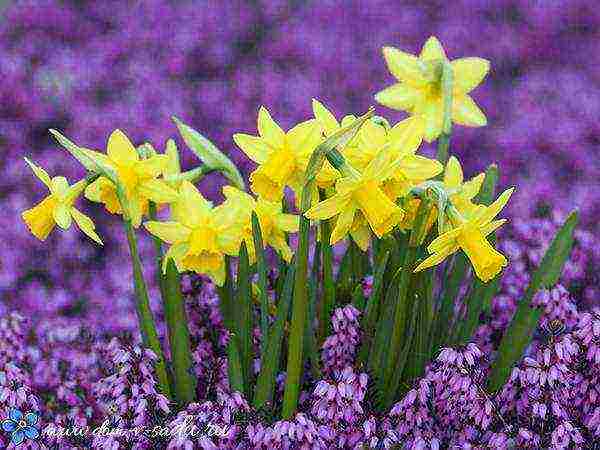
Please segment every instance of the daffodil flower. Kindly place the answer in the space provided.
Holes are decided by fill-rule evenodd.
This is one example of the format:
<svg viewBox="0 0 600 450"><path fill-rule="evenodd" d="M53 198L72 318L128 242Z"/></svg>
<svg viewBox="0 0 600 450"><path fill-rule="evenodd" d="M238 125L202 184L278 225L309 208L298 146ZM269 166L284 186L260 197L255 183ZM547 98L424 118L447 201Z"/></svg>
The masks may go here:
<svg viewBox="0 0 600 450"><path fill-rule="evenodd" d="M397 78L399 82L375 94L376 101L393 109L406 111L422 120L424 137L429 142L435 140L440 134L442 130L444 111L441 84L441 64L450 64L453 76L452 101L451 117L453 122L467 126L483 126L487 124L487 118L468 94L479 85L488 73L490 65L489 61L476 57L461 58L450 62L447 57L441 44L435 37L430 37L423 47L419 56L412 55L392 47L383 47L383 54L390 72Z"/></svg>
<svg viewBox="0 0 600 450"><path fill-rule="evenodd" d="M427 248L431 255L423 261L415 268L416 272L435 266L460 249L464 251L471 262L478 278L485 282L492 280L507 264L507 260L505 256L492 247L486 237L506 222L505 219L493 220L505 206L515 188L510 188L505 191L488 207L480 205L468 219L458 217L453 220L455 227L434 239Z"/></svg>
<svg viewBox="0 0 600 450"><path fill-rule="evenodd" d="M273 247L282 257L285 261L290 262L293 254L286 240L286 233L297 232L299 225L299 219L297 215L283 213L281 202L270 202L259 197L255 199L249 194L231 186L223 187L223 193L226 199L222 205L224 210L230 214L230 220L238 222L241 228L241 237L246 243L249 253L250 263L254 262L256 258L252 230L251 215L254 210L258 218L264 244Z"/></svg>
<svg viewBox="0 0 600 450"><path fill-rule="evenodd" d="M165 255L163 262L163 270L166 270L166 263L169 259L173 259L179 271L188 270L207 275L220 287L225 279L225 255L234 255L238 254L241 231L230 219L230 215L226 206L222 205L214 208L210 202L206 200L193 184L188 181L183 181L180 190L179 207L174 210L172 220L164 222L150 221L144 223L145 228L152 234L171 245Z"/></svg>
<svg viewBox="0 0 600 450"><path fill-rule="evenodd" d="M382 181L390 176L390 172L395 169L390 163L388 155L382 152L367 166L363 173L359 172L347 165L346 174L336 182L335 188L336 193L331 197L310 208L305 214L307 218L317 220L328 219L337 215L337 222L332 232L330 241L332 245L342 239L352 231L354 225L356 232L355 216L360 213L377 236L381 237L392 229L403 217L404 211L385 195L381 187Z"/></svg>
<svg viewBox="0 0 600 450"><path fill-rule="evenodd" d="M321 130L319 124L316 120L308 120L297 125L286 133L281 128L272 118L265 107L261 107L258 116L258 127L259 137L240 133L234 134L233 138L236 144L245 152L247 156L260 166L250 175L251 189L266 200L275 202L281 200L286 186L291 187L298 195L301 191L304 180L304 170L312 153L321 140Z"/></svg>
<svg viewBox="0 0 600 450"><path fill-rule="evenodd" d="M45 170L25 158L25 160L34 173L44 184L49 189L50 194L34 207L22 213L22 217L33 235L43 242L56 225L65 230L69 228L74 220L83 233L102 246L102 241L95 231L95 226L92 220L73 206L75 201L83 191L87 184L86 180L81 180L70 187L65 177L59 176L51 178Z"/></svg>
<svg viewBox="0 0 600 450"><path fill-rule="evenodd" d="M121 185L124 191L128 215L134 227L139 227L143 215L148 213L148 201L152 201L158 204L171 202L177 200L177 192L164 181L157 178L165 171L165 167L168 162L166 155L155 155L145 159L141 159L134 146L125 134L119 130L115 130L109 137L106 155L92 150L86 150L87 156L114 170L117 176L117 183ZM123 214L122 206L118 194L117 187L111 180L101 177L85 189L85 197L92 201L103 203L108 211L114 214Z"/></svg>

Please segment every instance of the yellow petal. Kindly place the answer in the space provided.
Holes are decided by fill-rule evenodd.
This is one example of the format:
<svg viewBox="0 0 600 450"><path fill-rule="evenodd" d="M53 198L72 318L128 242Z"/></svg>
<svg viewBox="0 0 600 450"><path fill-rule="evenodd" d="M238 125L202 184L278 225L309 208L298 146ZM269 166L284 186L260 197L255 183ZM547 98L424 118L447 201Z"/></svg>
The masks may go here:
<svg viewBox="0 0 600 450"><path fill-rule="evenodd" d="M324 130L325 134L328 136L336 132L340 127L340 126L335 117L325 106L316 99L312 99L312 107L315 118L320 124Z"/></svg>
<svg viewBox="0 0 600 450"><path fill-rule="evenodd" d="M233 139L236 144L250 159L259 164L263 164L266 160L272 151L260 137L258 137L240 133L233 134Z"/></svg>
<svg viewBox="0 0 600 450"><path fill-rule="evenodd" d="M418 272L429 268L437 265L444 261L448 256L455 252L457 248L448 246L450 247L444 247L443 251L438 252L434 253L430 256L421 262L414 270L414 272Z"/></svg>
<svg viewBox="0 0 600 450"><path fill-rule="evenodd" d="M401 221L404 216L404 211L388 198L378 186L375 182L366 182L352 194L365 218L369 224L374 233L380 238L391 230Z"/></svg>
<svg viewBox="0 0 600 450"><path fill-rule="evenodd" d="M469 95L459 95L453 97L452 106L452 120L457 123L462 125L475 127L484 126L488 123L485 115Z"/></svg>
<svg viewBox="0 0 600 450"><path fill-rule="evenodd" d="M56 176L51 179L51 191L57 198L62 199L67 195L69 190L69 186L68 182L65 177L61 176Z"/></svg>
<svg viewBox="0 0 600 450"><path fill-rule="evenodd" d="M440 235L436 238L428 245L427 250L431 253L439 252L446 247L455 245L456 238L460 234L461 230L460 228L455 228Z"/></svg>
<svg viewBox="0 0 600 450"><path fill-rule="evenodd" d="M389 132L390 150L399 153L415 153L422 141L424 132L424 124L422 119L418 116L411 116L394 125Z"/></svg>
<svg viewBox="0 0 600 450"><path fill-rule="evenodd" d="M58 226L65 230L69 228L72 222L72 220L70 212L70 208L65 205L59 202L53 210L53 216L54 220Z"/></svg>
<svg viewBox="0 0 600 450"><path fill-rule="evenodd" d="M411 180L427 180L434 177L443 171L443 166L438 161L416 155L409 155L409 156L402 158L400 163L399 168L406 177Z"/></svg>
<svg viewBox="0 0 600 450"><path fill-rule="evenodd" d="M137 197L128 198L127 209L129 214L129 218L133 227L135 228L139 228L144 212L147 208L147 201Z"/></svg>
<svg viewBox="0 0 600 450"><path fill-rule="evenodd" d="M494 217L496 217L505 206L516 188L512 187L505 190L489 207L485 208L485 211L481 219L481 222L484 223L490 222Z"/></svg>
<svg viewBox="0 0 600 450"><path fill-rule="evenodd" d="M420 94L419 91L412 86L406 83L398 83L384 89L376 94L375 95L375 100L379 103L390 108L404 111L412 109L417 99Z"/></svg>
<svg viewBox="0 0 600 450"><path fill-rule="evenodd" d="M474 198L479 192L485 178L485 173L481 173L477 175L477 176L466 182L462 185L461 194L465 197L470 200Z"/></svg>
<svg viewBox="0 0 600 450"><path fill-rule="evenodd" d="M319 220L328 219L338 214L345 208L349 201L350 200L339 195L335 195L325 200L312 207L304 213L305 217L315 220Z"/></svg>
<svg viewBox="0 0 600 450"><path fill-rule="evenodd" d="M285 236L282 234L274 234L268 242L268 244L278 252L285 261L289 263L292 259L293 253L291 249L285 239Z"/></svg>
<svg viewBox="0 0 600 450"><path fill-rule="evenodd" d="M75 208L72 207L70 210L71 215L80 230L89 237L100 245L104 245L102 241L95 231L95 226L92 220L86 215L82 213Z"/></svg>
<svg viewBox="0 0 600 450"><path fill-rule="evenodd" d="M273 119L267 109L263 106L261 106L258 115L258 130L261 137L265 142L275 149L280 148L284 145L285 133Z"/></svg>
<svg viewBox="0 0 600 450"><path fill-rule="evenodd" d="M53 211L57 203L56 199L51 194L34 207L23 212L22 217L24 221L33 235L40 240L44 241L55 226L55 222L53 218Z"/></svg>
<svg viewBox="0 0 600 450"><path fill-rule="evenodd" d="M438 138L441 133L443 125L443 104L440 98L427 100L423 107L424 133L424 139L429 143Z"/></svg>
<svg viewBox="0 0 600 450"><path fill-rule="evenodd" d="M350 234L353 240L362 251L365 252L367 251L370 243L371 233L368 224L360 224L359 226L355 226L351 229Z"/></svg>
<svg viewBox="0 0 600 450"><path fill-rule="evenodd" d="M155 155L147 159L137 162L133 167L135 172L138 176L145 177L151 177L153 178L158 176L164 172L169 163L169 158L165 155Z"/></svg>
<svg viewBox="0 0 600 450"><path fill-rule="evenodd" d="M301 123L295 126L287 133L286 138L291 151L298 156L307 155L305 156L311 155L317 146L321 141L321 126L317 120L312 119Z"/></svg>
<svg viewBox="0 0 600 450"><path fill-rule="evenodd" d="M162 268L163 272L166 272L167 264L170 259L173 259L177 267L180 272L187 269L184 267L182 267L181 262L187 252L189 247L187 243L181 243L173 244L165 254L163 258Z"/></svg>
<svg viewBox="0 0 600 450"><path fill-rule="evenodd" d="M426 42L423 47L420 54L419 58L423 61L440 60L448 60L442 45L439 40L435 36L431 36Z"/></svg>
<svg viewBox="0 0 600 450"><path fill-rule="evenodd" d="M164 181L156 179L150 179L144 181L138 185L138 193L142 196L158 204L163 203L169 203L177 201L179 195L176 190L171 187Z"/></svg>
<svg viewBox="0 0 600 450"><path fill-rule="evenodd" d="M100 177L85 188L85 197L89 200L94 202L103 203L108 211L113 214L121 214L122 211L120 203L116 194L116 188L114 184L104 177Z"/></svg>
<svg viewBox="0 0 600 450"><path fill-rule="evenodd" d="M144 222L144 227L153 235L159 238L164 242L171 244L188 241L190 234L190 230L178 222L170 221L163 222L155 221Z"/></svg>
<svg viewBox="0 0 600 450"><path fill-rule="evenodd" d="M500 219L491 222L479 228L481 232L484 237L487 236L496 230L507 222L507 219Z"/></svg>
<svg viewBox="0 0 600 450"><path fill-rule="evenodd" d="M107 152L108 156L112 161L120 164L129 165L136 163L139 159L137 151L129 139L121 130L117 129L110 134L107 145Z"/></svg>
<svg viewBox="0 0 600 450"><path fill-rule="evenodd" d="M27 158L24 158L26 162L34 173L38 179L39 179L47 186L50 191L51 189L51 180L49 175L44 169L39 166L38 166L31 161Z"/></svg>
<svg viewBox="0 0 600 450"><path fill-rule="evenodd" d="M348 207L341 212L338 217L334 228L330 237L330 244L333 245L342 239L346 237L350 230L354 221L354 217L356 210L352 205Z"/></svg>
<svg viewBox="0 0 600 450"><path fill-rule="evenodd" d="M164 166L164 175L177 175L181 173L180 161L179 154L175 141L173 139L169 139L166 145L165 154L167 158L167 162Z"/></svg>
<svg viewBox="0 0 600 450"><path fill-rule="evenodd" d="M506 257L492 247L489 242L485 239L476 225L469 224L463 228L463 230L457 239L460 246L466 254L471 262L478 278L485 282L487 282L494 278L507 264Z"/></svg>
<svg viewBox="0 0 600 450"><path fill-rule="evenodd" d="M490 62L482 58L475 57L459 58L451 62L454 77L453 80L453 86L456 92L467 94L481 83L489 71L490 67Z"/></svg>
<svg viewBox="0 0 600 450"><path fill-rule="evenodd" d="M299 227L299 217L295 215L289 214L278 214L274 219L275 227L280 230L287 232L297 232Z"/></svg>
<svg viewBox="0 0 600 450"><path fill-rule="evenodd" d="M462 185L464 177L461 165L457 158L453 156L451 156L446 166L444 177L444 183L447 189L458 189Z"/></svg>
<svg viewBox="0 0 600 450"><path fill-rule="evenodd" d="M419 59L415 56L404 52L392 47L383 47L382 51L387 65L391 73L399 80L414 86L422 86L426 81L423 76L423 69Z"/></svg>

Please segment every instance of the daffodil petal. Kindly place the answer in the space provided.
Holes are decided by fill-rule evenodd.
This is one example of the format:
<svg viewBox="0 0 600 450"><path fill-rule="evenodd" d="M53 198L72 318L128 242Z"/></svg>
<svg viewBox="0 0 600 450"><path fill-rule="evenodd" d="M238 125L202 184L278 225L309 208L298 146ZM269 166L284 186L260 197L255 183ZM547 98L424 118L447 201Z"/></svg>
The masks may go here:
<svg viewBox="0 0 600 450"><path fill-rule="evenodd" d="M68 182L66 178L62 176L56 176L51 179L51 192L60 199L64 198L67 194L69 190L69 186Z"/></svg>
<svg viewBox="0 0 600 450"><path fill-rule="evenodd" d="M410 85L405 83L397 83L382 90L375 94L375 100L379 103L390 108L404 111L412 109L419 95L419 91Z"/></svg>
<svg viewBox="0 0 600 450"><path fill-rule="evenodd" d="M414 272L418 272L432 267L437 265L444 261L446 258L457 250L457 247L447 247L442 251L434 253L430 256L421 262L414 270Z"/></svg>
<svg viewBox="0 0 600 450"><path fill-rule="evenodd" d="M353 227L350 232L351 237L353 240L362 251L365 252L367 251L370 243L371 235L369 226L365 224L361 224L361 225L357 227Z"/></svg>
<svg viewBox="0 0 600 450"><path fill-rule="evenodd" d="M280 148L284 145L285 133L277 123L272 118L267 109L263 106L261 106L258 115L258 130L262 139L274 148Z"/></svg>
<svg viewBox="0 0 600 450"><path fill-rule="evenodd" d="M480 173L475 177L468 181L463 184L461 192L463 196L470 200L474 198L479 192L485 178L485 173Z"/></svg>
<svg viewBox="0 0 600 450"><path fill-rule="evenodd" d="M441 133L443 125L443 105L440 99L432 99L423 105L424 133L424 138L427 142L431 142L438 138Z"/></svg>
<svg viewBox="0 0 600 450"><path fill-rule="evenodd" d="M144 226L149 233L159 238L164 242L171 244L187 241L190 235L190 230L178 222L170 221L163 222L155 221L144 222Z"/></svg>
<svg viewBox="0 0 600 450"><path fill-rule="evenodd" d="M410 153L414 153L422 143L424 131L424 121L418 116L411 116L394 125L389 132L390 150L391 150L399 154Z"/></svg>
<svg viewBox="0 0 600 450"><path fill-rule="evenodd" d="M515 189L516 188L512 187L505 190L490 206L486 208L481 220L484 223L490 222L493 218L497 216L500 212L506 205L509 200Z"/></svg>
<svg viewBox="0 0 600 450"><path fill-rule="evenodd" d="M267 160L269 155L272 153L273 149L269 149L266 143L259 137L241 133L237 133L233 135L233 139L237 146L252 160L258 164L263 164Z"/></svg>
<svg viewBox="0 0 600 450"><path fill-rule="evenodd" d="M485 126L487 123L487 119L485 115L469 95L459 95L453 97L452 106L452 120L457 123L466 126L476 127Z"/></svg>
<svg viewBox="0 0 600 450"><path fill-rule="evenodd" d="M416 56L404 52L398 49L391 47L383 47L382 52L388 68L393 75L399 80L415 86L423 85L425 82L420 61Z"/></svg>
<svg viewBox="0 0 600 450"><path fill-rule="evenodd" d="M31 161L27 158L24 158L26 162L33 172L37 178L41 180L48 188L50 191L51 189L51 179L49 175L44 169L39 166L38 166Z"/></svg>
<svg viewBox="0 0 600 450"><path fill-rule="evenodd" d="M58 226L65 230L69 228L72 222L72 220L69 208L65 204L59 203L53 210L53 217L55 221Z"/></svg>
<svg viewBox="0 0 600 450"><path fill-rule="evenodd" d="M321 140L321 126L317 120L312 119L301 123L289 130L286 136L289 146L296 156L309 155L313 152Z"/></svg>
<svg viewBox="0 0 600 450"><path fill-rule="evenodd" d="M353 206L345 209L338 215L336 223L330 237L330 244L333 245L348 235L352 227L356 210Z"/></svg>
<svg viewBox="0 0 600 450"><path fill-rule="evenodd" d="M102 241L95 231L95 226L91 218L77 210L76 208L72 207L70 211L72 217L80 230L89 237L100 245L104 245Z"/></svg>
<svg viewBox="0 0 600 450"><path fill-rule="evenodd" d="M339 195L335 195L325 200L312 207L304 213L305 217L314 220L319 220L328 219L340 213L345 207L348 202L348 200Z"/></svg>
<svg viewBox="0 0 600 450"><path fill-rule="evenodd" d="M444 183L447 189L457 189L462 185L464 177L461 165L457 158L451 155L446 165L444 176Z"/></svg>
<svg viewBox="0 0 600 450"><path fill-rule="evenodd" d="M169 139L166 145L165 154L167 158L167 161L164 167L163 175L177 175L181 173L180 161L179 154L176 143L173 139Z"/></svg>
<svg viewBox="0 0 600 450"><path fill-rule="evenodd" d="M315 118L320 124L324 130L326 135L328 136L336 132L340 127L339 123L333 114L321 103L317 99L312 99L312 105L313 113Z"/></svg>
<svg viewBox="0 0 600 450"><path fill-rule="evenodd" d="M407 178L414 180L426 180L434 177L443 171L443 167L439 162L439 161L416 155L410 155L402 159L398 167L406 174Z"/></svg>
<svg viewBox="0 0 600 450"><path fill-rule="evenodd" d="M458 59L451 62L454 77L453 80L453 86L456 91L460 93L467 94L481 83L489 71L490 67L490 62L485 59L477 57L467 57Z"/></svg>
<svg viewBox="0 0 600 450"><path fill-rule="evenodd" d="M485 238L487 236L499 228L507 222L507 219L500 219L491 222L480 227L480 231Z"/></svg>
<svg viewBox="0 0 600 450"><path fill-rule="evenodd" d="M126 135L120 130L118 129L113 131L109 137L107 145L107 156L114 162L129 165L138 162L139 157L134 146Z"/></svg>
<svg viewBox="0 0 600 450"><path fill-rule="evenodd" d="M419 58L423 61L440 60L444 61L448 59L442 45L438 39L434 36L431 36L425 43L421 51Z"/></svg>
<svg viewBox="0 0 600 450"><path fill-rule="evenodd" d="M299 227L299 217L295 215L289 214L279 214L274 218L275 226L279 229L286 232L297 232Z"/></svg>
<svg viewBox="0 0 600 450"><path fill-rule="evenodd" d="M175 202L178 198L179 195L176 190L171 187L164 181L156 179L150 179L144 181L138 185L138 193L144 197L156 203L168 203Z"/></svg>

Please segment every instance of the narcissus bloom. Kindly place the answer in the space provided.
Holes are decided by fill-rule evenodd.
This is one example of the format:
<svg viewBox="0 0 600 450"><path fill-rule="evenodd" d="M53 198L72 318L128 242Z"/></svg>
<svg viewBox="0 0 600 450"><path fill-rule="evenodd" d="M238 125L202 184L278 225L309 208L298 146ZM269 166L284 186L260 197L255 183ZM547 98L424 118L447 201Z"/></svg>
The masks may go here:
<svg viewBox="0 0 600 450"><path fill-rule="evenodd" d="M49 190L50 194L34 207L22 213L22 217L34 236L43 242L56 225L63 229L68 229L74 220L78 227L89 237L96 242L102 245L102 241L95 231L95 226L92 220L73 206L76 200L86 187L86 180L81 180L70 187L65 177L59 176L51 178L45 170L25 158L27 163L35 174Z"/></svg>
<svg viewBox="0 0 600 450"><path fill-rule="evenodd" d="M157 179L166 169L168 162L167 155L154 155L147 159L141 159L136 149L124 133L116 129L109 137L106 155L92 150L86 150L86 154L91 158L114 170L117 176L117 181L123 187L129 216L134 227L139 227L143 216L148 210L148 201L152 201L158 204L171 202L177 200L177 192L162 180ZM117 194L117 186L105 177L101 177L85 189L85 197L92 201L103 203L108 211L114 214L123 213Z"/></svg>
<svg viewBox="0 0 600 450"><path fill-rule="evenodd" d="M286 233L298 232L299 220L297 215L289 214L282 212L282 202L270 202L261 198L255 199L249 194L231 186L226 186L222 189L226 199L221 206L231 216L230 220L238 222L241 229L241 237L246 243L251 264L256 260L252 229L251 215L254 210L258 218L264 245L273 247L282 257L285 261L290 262L293 254L286 240Z"/></svg>
<svg viewBox="0 0 600 450"><path fill-rule="evenodd" d="M468 126L483 126L488 123L484 114L474 102L469 93L480 84L489 71L490 64L487 60L476 57L461 58L450 62L447 57L441 44L435 37L430 37L423 47L419 56L412 55L392 47L383 47L383 54L390 72L397 78L399 82L375 94L376 101L393 109L406 111L422 120L424 137L429 143L434 140L441 134L444 114L441 81L441 64L450 64L453 76L452 89L452 121L458 124Z"/></svg>
<svg viewBox="0 0 600 450"><path fill-rule="evenodd" d="M489 207L479 205L474 213L468 219L454 218L453 222L454 228L433 240L427 248L431 255L423 261L415 268L416 272L432 267L440 263L446 258L460 249L462 249L472 263L475 273L483 282L487 282L494 278L507 264L506 257L492 247L486 237L507 221L505 219L493 220L504 207L508 201L515 188L510 188L502 193Z"/></svg>
<svg viewBox="0 0 600 450"><path fill-rule="evenodd" d="M384 151L371 161L362 174L349 166L343 177L336 182L335 189L336 193L331 197L310 208L304 215L308 218L318 220L328 219L337 215L337 221L331 235L330 243L334 244L349 234L355 224L355 215L361 214L375 234L380 237L390 231L403 217L404 211L385 195L381 187L382 181L389 177L394 168L390 163L388 155Z"/></svg>
<svg viewBox="0 0 600 450"><path fill-rule="evenodd" d="M173 259L179 271L184 271L188 270L207 275L218 285L222 285L225 279L225 255L237 255L241 238L241 230L231 221L230 212L222 205L213 209L212 204L206 200L193 184L188 181L183 181L180 190L179 207L173 211L173 220L164 222L150 221L144 223L145 228L152 234L171 245L164 258L163 269L166 270L166 263L169 259Z"/></svg>
<svg viewBox="0 0 600 450"><path fill-rule="evenodd" d="M465 182L461 165L457 157L451 156L446 166L443 180L444 186L449 195L450 200L462 215L468 217L479 207L472 202L474 197L478 194L485 178L485 174L481 173L469 180Z"/></svg>
<svg viewBox="0 0 600 450"><path fill-rule="evenodd" d="M296 125L286 133L281 128L272 118L265 107L261 107L258 116L258 127L259 137L240 133L234 134L233 138L235 142L246 154L250 158L260 166L250 175L251 188L254 192L269 201L279 201L283 198L284 187L289 186L299 195L304 181L304 170L312 153L321 140L321 128L316 120L309 120Z"/></svg>

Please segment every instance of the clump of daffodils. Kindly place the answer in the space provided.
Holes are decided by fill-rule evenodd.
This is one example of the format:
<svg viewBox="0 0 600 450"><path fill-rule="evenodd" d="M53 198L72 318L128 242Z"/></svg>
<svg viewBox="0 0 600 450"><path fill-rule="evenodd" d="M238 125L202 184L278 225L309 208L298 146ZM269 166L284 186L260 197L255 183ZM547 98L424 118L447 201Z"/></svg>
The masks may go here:
<svg viewBox="0 0 600 450"><path fill-rule="evenodd" d="M484 282L494 278L507 264L506 258L491 245L487 237L505 221L494 219L508 201L513 189L506 190L489 206L473 203L483 183L483 173L465 183L459 161L453 156L445 163L417 154L422 141L433 141L442 133L445 112L455 123L470 126L485 126L486 118L469 95L489 72L489 62L480 58L465 58L449 61L439 41L432 36L417 57L389 46L383 49L385 61L398 82L375 95L375 99L383 105L408 112L408 117L392 126L383 118L369 119L350 141L339 149L337 159L328 158L317 173L317 190L313 196L312 207L302 213L313 221L331 220L330 245L351 238L363 251L367 251L372 241L393 233L409 233L423 197L433 197L430 230L437 230L437 235L431 232L427 249L431 254L416 267L416 272L435 266L457 251L462 250L472 263L476 275ZM83 232L95 241L101 243L91 219L73 207L81 193L90 201L102 203L110 213L123 215L136 229L143 222L149 232L169 245L165 260L173 259L179 270L207 274L219 286L225 281L224 257L237 255L242 241L247 242L251 263L255 259L252 239L251 212L258 214L264 239L287 262L293 255L286 235L298 230L298 215L281 210L284 190L289 188L300 199L310 157L322 142L357 119L352 114L339 119L319 101L313 100L313 116L284 132L263 105L258 111L257 135L238 133L232 139L258 167L249 175L252 194L231 186L224 187L225 202L215 206L205 199L188 177L182 176L176 149L171 141L165 154L142 152L118 129L108 137L106 153L79 147L78 157L90 171L91 176L70 186L62 176L50 178L44 170L27 161L34 172L50 190L50 194L35 207L23 213L23 219L36 237L43 241L56 225L67 230L73 219ZM170 220L158 221L149 215L151 205L170 208ZM451 73L451 92L444 92L443 72L449 69ZM450 111L445 111L446 93L450 98Z"/></svg>

